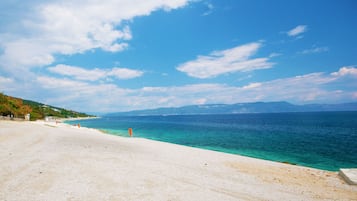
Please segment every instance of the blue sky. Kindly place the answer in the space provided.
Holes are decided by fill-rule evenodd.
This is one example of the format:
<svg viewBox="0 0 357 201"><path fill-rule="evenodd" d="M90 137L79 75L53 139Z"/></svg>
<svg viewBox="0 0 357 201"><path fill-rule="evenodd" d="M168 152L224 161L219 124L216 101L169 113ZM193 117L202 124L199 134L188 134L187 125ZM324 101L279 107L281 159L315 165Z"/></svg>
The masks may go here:
<svg viewBox="0 0 357 201"><path fill-rule="evenodd" d="M354 0L332 1L317 1L209 0L172 0L168 1L156 0L110 0L106 1L92 0L39 0L29 1L3 0L0 5L0 91L6 94L42 102L48 104L86 112L109 112L164 107L174 107L196 104L253 102L260 101L286 101L297 104L318 103L339 103L357 101L357 4Z"/></svg>

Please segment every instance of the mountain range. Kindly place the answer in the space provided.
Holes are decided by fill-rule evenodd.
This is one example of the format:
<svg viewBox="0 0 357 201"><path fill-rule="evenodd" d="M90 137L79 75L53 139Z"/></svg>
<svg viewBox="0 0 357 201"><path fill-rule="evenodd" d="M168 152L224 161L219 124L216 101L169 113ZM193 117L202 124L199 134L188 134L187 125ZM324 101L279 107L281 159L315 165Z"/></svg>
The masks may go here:
<svg viewBox="0 0 357 201"><path fill-rule="evenodd" d="M139 116L162 115L183 115L206 114L229 114L252 113L270 113L293 112L305 112L340 111L357 111L357 102L337 104L313 104L297 105L281 101L283 102L261 102L247 103L225 104L214 104L194 105L179 107L158 108L156 109L139 110L124 112L119 112L106 114L105 116Z"/></svg>

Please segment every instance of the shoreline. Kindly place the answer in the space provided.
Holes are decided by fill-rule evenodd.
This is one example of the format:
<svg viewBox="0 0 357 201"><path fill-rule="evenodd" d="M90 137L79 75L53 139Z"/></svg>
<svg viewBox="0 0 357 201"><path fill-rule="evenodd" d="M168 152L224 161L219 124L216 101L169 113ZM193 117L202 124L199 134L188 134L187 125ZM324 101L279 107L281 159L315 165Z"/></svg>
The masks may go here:
<svg viewBox="0 0 357 201"><path fill-rule="evenodd" d="M233 154L225 153L146 139L122 137L107 134L95 129L82 127L78 128L65 123L45 122L22 122L0 121L0 146L3 151L0 154L0 169L4 170L0 174L0 200L55 200L61 198L75 200L235 200L351 200L357 198L357 186L348 185L337 173L307 167L292 165Z"/></svg>
<svg viewBox="0 0 357 201"><path fill-rule="evenodd" d="M195 149L211 151L226 154L233 155L237 155L242 157L246 157L254 159L266 161L279 163L296 166L309 168L319 170L331 172L338 172L338 169L337 171L333 171L329 170L321 169L313 167L305 166L297 164L287 161L278 161L261 158L252 156L245 155L237 153L226 152L218 150L201 147L196 146L192 146L181 144L174 143L167 141L156 140L147 138L139 137L132 137L120 135L118 135L114 133L112 133L106 130L81 126L81 128L89 129L91 130L95 130L108 135L115 136L123 138L132 138L143 139L151 141L165 143L177 146L181 146ZM61 122L68 125L69 125L73 127L77 127L74 125L72 125L65 122ZM81 119L74 119L77 120L83 120Z"/></svg>
<svg viewBox="0 0 357 201"><path fill-rule="evenodd" d="M95 117L80 117L66 118L60 118L56 120L58 120L62 123L64 123L66 121L72 121L81 120L94 119L98 119L102 117L93 116Z"/></svg>
<svg viewBox="0 0 357 201"><path fill-rule="evenodd" d="M229 149L219 148L213 147L213 148L205 146L191 146L189 145L176 143L171 141L167 140L166 141L161 139L155 138L139 137L145 139L162 142L189 147L197 148L205 150L209 150L218 152L223 153L237 155L252 158L276 162L293 165L298 166L311 168L333 172L338 172L341 168L345 168L349 169L351 168L355 168L355 166L337 166L333 166L328 164L320 165L313 165L309 163L300 162L299 160L294 160L294 158L289 158L285 157L281 158L278 156L272 154L270 155L263 155L265 154L256 155L249 152L240 152L233 149ZM90 129L95 129L108 134L110 135L122 137L130 137L127 135L129 135L126 131L120 132L116 132L114 131L97 128L92 128ZM79 120L79 121L83 119L74 119L73 121ZM75 123L79 123L81 122L77 122ZM333 164L332 161L331 164Z"/></svg>
<svg viewBox="0 0 357 201"><path fill-rule="evenodd" d="M340 170L330 170L319 168L297 164L289 161L285 161L271 160L263 158L256 157L248 155L241 154L239 153L227 152L216 149L212 149L203 147L196 146L192 146L165 141L158 140L141 137L135 137L135 136L131 138L144 139L151 141L160 142L174 145L203 150L211 151L225 154L241 156L242 157L252 158L254 159L266 161L279 163L296 166L301 167L309 168L319 170L331 172L337 172ZM106 130L94 128L84 127L86 126L81 126L81 127L89 129L93 129L103 133L109 135L115 136L123 138L130 138L129 136L117 135L119 134L112 133ZM74 126L76 125L71 125Z"/></svg>

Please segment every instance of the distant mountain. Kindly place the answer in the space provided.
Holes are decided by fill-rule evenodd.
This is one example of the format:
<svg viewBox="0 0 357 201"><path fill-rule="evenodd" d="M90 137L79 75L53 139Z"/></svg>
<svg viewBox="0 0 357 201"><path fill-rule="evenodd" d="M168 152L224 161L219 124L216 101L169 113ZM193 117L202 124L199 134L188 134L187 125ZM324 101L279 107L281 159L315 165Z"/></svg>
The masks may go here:
<svg viewBox="0 0 357 201"><path fill-rule="evenodd" d="M174 108L161 108L144 110L140 110L125 112L120 112L107 114L106 116L139 116L162 115L179 115L202 114L228 114L251 113L269 113L292 112L303 112L326 111L357 111L357 102L352 103L336 104L316 104L296 105L286 102L255 102L253 103L248 103L226 104L214 104L196 105L186 106Z"/></svg>
<svg viewBox="0 0 357 201"><path fill-rule="evenodd" d="M25 114L30 114L30 119L32 120L43 119L47 116L60 117L58 118L79 117L86 117L91 116L84 113L81 113L66 109L52 106L37 102L29 100L25 100L18 98L5 95L0 92L0 116L12 116L16 118L24 118Z"/></svg>

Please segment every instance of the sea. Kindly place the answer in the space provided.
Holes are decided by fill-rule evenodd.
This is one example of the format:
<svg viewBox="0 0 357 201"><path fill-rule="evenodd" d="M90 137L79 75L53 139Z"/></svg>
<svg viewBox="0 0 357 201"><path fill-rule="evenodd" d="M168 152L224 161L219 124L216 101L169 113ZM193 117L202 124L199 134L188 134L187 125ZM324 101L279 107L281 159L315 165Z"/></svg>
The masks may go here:
<svg viewBox="0 0 357 201"><path fill-rule="evenodd" d="M128 129L132 127L133 137L144 138L188 146L268 160L332 171L337 171L341 168L357 168L357 112L300 112L298 113L275 113L243 114L185 115L151 116L106 116L96 119L91 119L76 121L67 121L68 125L80 123L81 126L98 129L110 134L129 138Z"/></svg>

